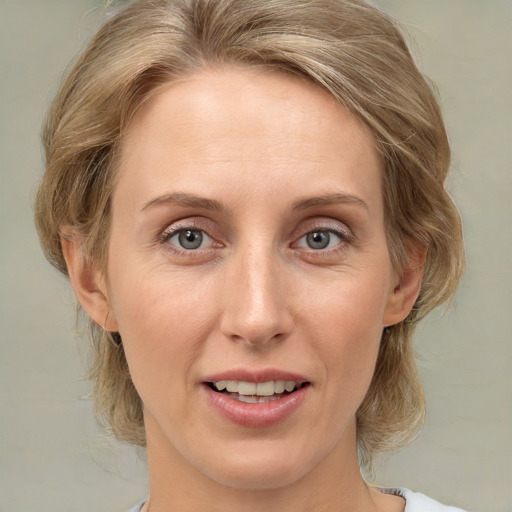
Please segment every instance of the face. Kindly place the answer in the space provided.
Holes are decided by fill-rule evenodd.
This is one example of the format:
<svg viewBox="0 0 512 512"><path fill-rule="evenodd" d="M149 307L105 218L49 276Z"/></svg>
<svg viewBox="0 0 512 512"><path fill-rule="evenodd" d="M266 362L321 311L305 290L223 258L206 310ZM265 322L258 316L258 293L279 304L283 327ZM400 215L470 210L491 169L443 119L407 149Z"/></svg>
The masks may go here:
<svg viewBox="0 0 512 512"><path fill-rule="evenodd" d="M109 321L120 332L134 383L143 401L149 449L164 455L182 472L205 476L214 481L235 487L264 488L286 485L356 454L354 418L371 381L383 327L399 321L407 314L399 298L399 279L391 265L386 241L380 176L381 165L369 133L321 88L297 78L256 69L207 70L159 91L136 115L125 138L113 203L105 296L110 306Z"/></svg>

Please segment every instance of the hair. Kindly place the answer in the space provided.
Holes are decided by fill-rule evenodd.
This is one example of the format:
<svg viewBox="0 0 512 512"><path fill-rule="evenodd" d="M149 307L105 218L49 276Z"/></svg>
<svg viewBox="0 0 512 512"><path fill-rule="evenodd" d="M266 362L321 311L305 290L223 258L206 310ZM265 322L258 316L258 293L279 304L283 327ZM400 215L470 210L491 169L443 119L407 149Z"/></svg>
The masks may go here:
<svg viewBox="0 0 512 512"><path fill-rule="evenodd" d="M425 406L410 339L416 324L429 311L452 297L463 272L464 262L460 217L444 185L451 155L439 106L426 78L418 71L396 22L386 14L360 0L134 0L107 19L67 75L49 111L43 133L47 165L35 202L35 219L45 256L59 271L68 274L60 242L61 236L76 236L82 245L83 257L105 268L111 216L111 198L116 181L119 146L134 114L162 85L188 76L207 67L230 65L262 66L306 78L324 88L371 132L383 163L382 183L388 244L393 266L402 271L408 268L410 248L426 247L421 292L407 319L384 330L374 376L366 396L357 413L357 434L361 465L369 467L373 455L401 447L412 439L423 422ZM88 320L95 353L90 375L95 384L93 394L98 417L121 441L145 445L142 403L132 383L119 334L109 334Z"/></svg>

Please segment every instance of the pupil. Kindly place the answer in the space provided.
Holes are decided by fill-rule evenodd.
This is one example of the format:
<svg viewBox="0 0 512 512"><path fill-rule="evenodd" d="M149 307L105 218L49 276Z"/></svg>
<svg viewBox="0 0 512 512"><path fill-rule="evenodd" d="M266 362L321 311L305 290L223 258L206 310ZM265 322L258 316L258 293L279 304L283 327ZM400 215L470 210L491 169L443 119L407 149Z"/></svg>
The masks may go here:
<svg viewBox="0 0 512 512"><path fill-rule="evenodd" d="M201 245L202 241L202 235L200 231L186 230L179 233L179 242L182 247L186 249L196 249Z"/></svg>
<svg viewBox="0 0 512 512"><path fill-rule="evenodd" d="M330 239L329 233L324 231L315 231L317 232L312 232L307 235L307 242L309 247L315 249L322 249L328 246Z"/></svg>

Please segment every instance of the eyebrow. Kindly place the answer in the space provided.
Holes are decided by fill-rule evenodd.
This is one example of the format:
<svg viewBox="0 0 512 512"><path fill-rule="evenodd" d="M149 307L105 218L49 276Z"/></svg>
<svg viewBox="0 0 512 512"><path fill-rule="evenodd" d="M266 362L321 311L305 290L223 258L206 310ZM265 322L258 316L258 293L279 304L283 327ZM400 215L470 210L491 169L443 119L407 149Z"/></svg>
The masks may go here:
<svg viewBox="0 0 512 512"><path fill-rule="evenodd" d="M160 196L145 203L140 211L144 211L151 208L162 205L175 205L203 209L213 211L227 211L228 209L219 201L198 196L193 194L180 192L176 192Z"/></svg>
<svg viewBox="0 0 512 512"><path fill-rule="evenodd" d="M367 203L360 198L354 195L345 193L330 193L312 197L305 197L298 200L293 204L293 210L303 210L311 208L329 206L337 204L346 204L360 206L367 210L369 209Z"/></svg>
<svg viewBox="0 0 512 512"><path fill-rule="evenodd" d="M162 205L176 205L220 212L229 210L220 201L206 198L193 194L181 192L176 192L160 196L149 201L144 204L141 211ZM330 193L325 195L301 198L293 203L292 210L303 210L311 208L329 206L337 204L350 204L363 207L368 210L367 204L360 198L354 195L345 193Z"/></svg>

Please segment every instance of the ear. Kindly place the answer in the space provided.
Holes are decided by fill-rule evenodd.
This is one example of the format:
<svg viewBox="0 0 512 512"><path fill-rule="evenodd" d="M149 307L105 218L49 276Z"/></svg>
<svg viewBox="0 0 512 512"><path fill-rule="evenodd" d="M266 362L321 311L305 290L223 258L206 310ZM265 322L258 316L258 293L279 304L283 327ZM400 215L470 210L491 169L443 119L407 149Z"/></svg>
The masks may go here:
<svg viewBox="0 0 512 512"><path fill-rule="evenodd" d="M118 331L118 325L114 314L110 306L107 289L106 282L103 275L94 263L90 262L83 253L82 247L83 243L81 238L70 232L60 236L60 240L67 267L69 277L76 296L81 305L91 318L100 326L109 331Z"/></svg>
<svg viewBox="0 0 512 512"><path fill-rule="evenodd" d="M402 273L396 272L394 287L390 292L383 320L384 326L389 326L397 324L406 318L412 309L419 294L421 289L423 274L423 266L425 261L427 250L426 246L419 246L415 245L408 250L409 258L409 263Z"/></svg>

